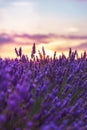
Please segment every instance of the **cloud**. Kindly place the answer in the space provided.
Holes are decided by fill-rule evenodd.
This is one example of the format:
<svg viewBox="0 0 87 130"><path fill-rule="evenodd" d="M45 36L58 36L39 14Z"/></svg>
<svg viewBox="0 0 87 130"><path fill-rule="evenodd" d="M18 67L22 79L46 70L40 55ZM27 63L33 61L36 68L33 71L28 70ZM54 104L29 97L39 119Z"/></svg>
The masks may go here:
<svg viewBox="0 0 87 130"><path fill-rule="evenodd" d="M64 46L60 45L62 46L57 46L53 49L56 51L60 51L58 52L63 51L68 51L70 47L71 48L74 50L84 50L82 51L87 50L87 42L82 42L84 43L79 43L79 45L77 45L71 46L73 45Z"/></svg>
<svg viewBox="0 0 87 130"><path fill-rule="evenodd" d="M72 48L74 49L83 50L87 49L87 42L83 42L85 43L79 43L81 44L74 47Z"/></svg>
<svg viewBox="0 0 87 130"><path fill-rule="evenodd" d="M3 44L11 43L15 41L14 40L10 35L3 33L1 34L0 35L0 45Z"/></svg>
<svg viewBox="0 0 87 130"><path fill-rule="evenodd" d="M16 34L14 35L15 37L26 38L38 40L41 40L39 41L46 39L54 39L52 38L59 39L65 39L78 40L83 40L87 39L87 36L86 35L82 36L78 35L59 35L50 33L48 34L32 34L34 35L27 34L23 34L19 35L21 34Z"/></svg>
<svg viewBox="0 0 87 130"><path fill-rule="evenodd" d="M14 37L19 38L32 40L30 41L35 42L38 44L42 43L46 43L46 44L52 41L52 39L56 39L56 35L54 34L37 34L29 35L31 34L26 34L18 35L20 34L15 34Z"/></svg>
<svg viewBox="0 0 87 130"><path fill-rule="evenodd" d="M78 35L70 35L64 36L66 35L61 35L61 38L74 40L83 40L87 39L87 36L86 35L82 36Z"/></svg>
<svg viewBox="0 0 87 130"><path fill-rule="evenodd" d="M15 1L11 4L14 6L30 6L32 4L28 1Z"/></svg>
<svg viewBox="0 0 87 130"><path fill-rule="evenodd" d="M53 52L56 51L57 53L58 54L62 52L64 53L68 52L69 48L72 48L74 50L83 51L87 49L87 36L83 36L71 35L73 36L67 35L68 36L64 35L51 34L26 34L28 33L24 34L20 34L16 33L15 34L5 33L0 33L0 55L6 55L4 56L8 55L12 56L13 55L13 51L16 46L17 48L21 47L23 48L23 52L28 54L31 50L30 50L33 43L35 42L37 47L37 50L41 49L41 48L43 45L45 49L50 50ZM3 52L7 52L5 53L3 54Z"/></svg>
<svg viewBox="0 0 87 130"><path fill-rule="evenodd" d="M71 33L78 33L79 32L79 28L75 27L70 27L66 29L66 32Z"/></svg>
<svg viewBox="0 0 87 130"><path fill-rule="evenodd" d="M60 35L49 33L51 34L33 34L31 35L26 33L24 34L20 34L14 33L16 34L1 33L0 36L0 44L13 43L23 45L30 45L34 43L35 42L37 44L43 44L41 43L47 44L51 43L55 41L62 40L67 40L65 41L69 40L73 40L71 41L75 40L73 41L79 40L77 41L82 40L87 40L87 36L85 35L86 36L74 35Z"/></svg>
<svg viewBox="0 0 87 130"><path fill-rule="evenodd" d="M22 32L36 32L36 31L38 27L39 15L37 10L37 6L36 2L32 2L31 0L7 0L9 1L4 0L3 2L0 2L0 26L1 24L0 29L1 30L9 31ZM4 21L1 22L1 20L2 20Z"/></svg>

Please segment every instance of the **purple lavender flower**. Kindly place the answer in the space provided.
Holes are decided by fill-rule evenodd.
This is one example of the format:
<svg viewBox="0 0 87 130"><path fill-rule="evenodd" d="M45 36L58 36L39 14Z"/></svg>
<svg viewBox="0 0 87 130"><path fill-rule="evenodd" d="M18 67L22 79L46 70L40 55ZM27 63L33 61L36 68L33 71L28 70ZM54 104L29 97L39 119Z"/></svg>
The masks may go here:
<svg viewBox="0 0 87 130"><path fill-rule="evenodd" d="M36 52L36 47L34 42L32 49L31 58L33 58Z"/></svg>
<svg viewBox="0 0 87 130"><path fill-rule="evenodd" d="M42 47L42 54L39 50L39 56L41 56L35 59L36 47L34 42L32 49L32 56L30 56L34 59L28 59L27 55L22 54L22 50L20 47L19 50L15 49L16 54L19 58L14 59L10 59L8 58L4 59L0 58L0 129L3 130L9 129L22 130L64 130L73 130L77 129L82 130L86 130L87 128L87 73L87 61L86 52L81 56L83 57L76 57L77 53L77 51L72 51L70 47L68 59L63 53L59 58L56 57L56 53L55 52L54 58L46 57L46 55L44 47ZM44 58L42 57L45 56Z"/></svg>

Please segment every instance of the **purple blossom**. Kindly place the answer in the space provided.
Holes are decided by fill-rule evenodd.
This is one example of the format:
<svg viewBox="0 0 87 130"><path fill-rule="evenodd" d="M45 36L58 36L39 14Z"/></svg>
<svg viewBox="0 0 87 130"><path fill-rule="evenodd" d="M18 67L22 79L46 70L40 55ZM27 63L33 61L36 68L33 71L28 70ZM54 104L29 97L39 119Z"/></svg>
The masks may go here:
<svg viewBox="0 0 87 130"><path fill-rule="evenodd" d="M75 56L77 55L77 51L73 52L70 48L69 52L69 56L67 57L63 54L58 58L56 57L56 53L54 53L54 58L46 57L46 54L44 48L42 48L42 54L40 51L40 57L35 58L36 48L35 44L33 44L32 51L32 57L30 60L26 55L22 54L22 50L20 47L19 50L15 49L16 55L21 58L11 59L7 59L9 58L4 59L0 58L0 129L3 130L9 129L22 130L64 130L62 129L69 130L75 130L73 129L86 130L87 128L87 75L87 62L86 51L81 57Z"/></svg>

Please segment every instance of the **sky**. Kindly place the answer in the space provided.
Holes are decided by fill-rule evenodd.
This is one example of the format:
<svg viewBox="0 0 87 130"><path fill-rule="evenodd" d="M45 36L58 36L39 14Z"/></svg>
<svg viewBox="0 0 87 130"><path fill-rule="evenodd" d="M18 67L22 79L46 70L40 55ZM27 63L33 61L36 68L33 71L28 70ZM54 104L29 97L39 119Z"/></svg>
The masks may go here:
<svg viewBox="0 0 87 130"><path fill-rule="evenodd" d="M52 55L56 51L59 56L62 53L68 54L68 51L70 47L74 50L77 49L79 53L87 49L87 0L0 0L0 56L3 57L10 57L12 58L16 56L14 50L15 46L17 48L22 47L24 55L25 54L31 55L30 54L32 47L32 46L35 41L37 50L42 48L43 45L45 49L47 53L47 54Z"/></svg>

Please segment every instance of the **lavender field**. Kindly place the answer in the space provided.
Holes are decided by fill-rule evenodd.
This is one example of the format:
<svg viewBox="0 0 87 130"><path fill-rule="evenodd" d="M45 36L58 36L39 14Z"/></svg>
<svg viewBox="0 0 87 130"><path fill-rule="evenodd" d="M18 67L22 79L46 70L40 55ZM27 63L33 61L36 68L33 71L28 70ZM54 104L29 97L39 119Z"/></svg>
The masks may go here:
<svg viewBox="0 0 87 130"><path fill-rule="evenodd" d="M55 57L51 58L45 54L45 51L43 47L41 53L39 50L39 54L38 58L35 54L36 51L35 44L33 44L31 55L31 59L28 58L28 56L22 54L22 49L20 48L19 50L15 49L16 55L17 53L17 58L13 59L9 59L9 58L4 59L0 58L0 130L87 130L87 56L85 51L79 58L77 51L72 51L70 48L68 57L62 54L59 58L56 57L56 53L55 51L54 56Z"/></svg>

